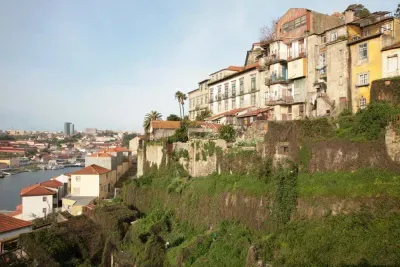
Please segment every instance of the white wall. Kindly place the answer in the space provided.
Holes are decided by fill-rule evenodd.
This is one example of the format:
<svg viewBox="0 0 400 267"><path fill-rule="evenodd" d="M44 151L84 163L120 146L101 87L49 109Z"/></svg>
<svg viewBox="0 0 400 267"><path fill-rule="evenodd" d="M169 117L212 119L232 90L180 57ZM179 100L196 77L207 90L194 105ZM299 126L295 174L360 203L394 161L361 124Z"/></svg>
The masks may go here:
<svg viewBox="0 0 400 267"><path fill-rule="evenodd" d="M261 79L260 71L256 70L249 71L241 75L236 76L231 78L209 86L209 91L211 94L211 88L213 88L213 98L214 102L210 105L210 109L214 115L228 111L233 109L232 106L233 98L236 102L235 108L252 106L251 103L251 95L255 93L256 99L255 106L259 107L261 103L259 91L251 92L251 76L255 74L256 80L256 90L260 90L260 83L265 81ZM218 87L221 86L221 98L225 93L225 84L228 83L228 99L221 99L220 101L215 100L215 97L218 96ZM241 100L240 91L240 79L243 78L244 95L243 96L243 104L244 105L240 106L240 98ZM236 96L232 98L232 82L236 80ZM229 102L228 103L228 107L229 108L225 109L225 101ZM218 105L219 101L221 103L220 109L218 109Z"/></svg>
<svg viewBox="0 0 400 267"><path fill-rule="evenodd" d="M94 196L98 197L99 195L99 175L72 175L71 180L71 195L74 196ZM78 179L76 178L79 177Z"/></svg>
<svg viewBox="0 0 400 267"><path fill-rule="evenodd" d="M29 227L26 227L14 230L15 231L9 231L4 233L0 233L0 243L3 240L19 236L20 234L27 233L32 231L32 226L27 226Z"/></svg>
<svg viewBox="0 0 400 267"><path fill-rule="evenodd" d="M385 78L391 77L398 76L400 75L399 66L400 49L394 49L396 50L392 50L384 51L382 53L382 77ZM389 61L388 57L391 57L391 64L394 60L395 63L397 60L397 69L392 67L393 68L389 69Z"/></svg>
<svg viewBox="0 0 400 267"><path fill-rule="evenodd" d="M46 215L47 215L53 211L53 197L52 195L48 195L46 196L28 196L22 197L22 216L23 220L32 220L38 218L42 218ZM45 207L46 211L46 214L42 212ZM46 201L43 201L43 197L46 197Z"/></svg>

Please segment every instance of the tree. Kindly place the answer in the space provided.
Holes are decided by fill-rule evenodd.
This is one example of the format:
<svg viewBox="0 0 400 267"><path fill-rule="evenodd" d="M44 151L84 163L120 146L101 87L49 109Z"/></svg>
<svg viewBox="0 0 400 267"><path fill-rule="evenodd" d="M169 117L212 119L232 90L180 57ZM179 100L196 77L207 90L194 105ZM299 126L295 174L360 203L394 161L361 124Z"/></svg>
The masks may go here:
<svg viewBox="0 0 400 267"><path fill-rule="evenodd" d="M175 98L178 102L180 113L180 118L182 118L181 102L181 98L183 94L181 91L177 91L175 94Z"/></svg>
<svg viewBox="0 0 400 267"><path fill-rule="evenodd" d="M234 142L236 138L236 132L232 125L223 125L219 130L219 134L221 139L223 139L228 142Z"/></svg>
<svg viewBox="0 0 400 267"><path fill-rule="evenodd" d="M200 115L199 113L196 117L196 121L203 121L207 118L211 117L212 115L211 111L208 109L206 109L202 111L201 110Z"/></svg>
<svg viewBox="0 0 400 267"><path fill-rule="evenodd" d="M178 115L172 114L170 114L167 118L168 121L181 121L181 119Z"/></svg>
<svg viewBox="0 0 400 267"><path fill-rule="evenodd" d="M397 8L394 14L394 15L396 18L400 18L400 3L399 5L398 3Z"/></svg>
<svg viewBox="0 0 400 267"><path fill-rule="evenodd" d="M143 126L145 130L145 132L148 132L150 128L151 122L152 121L157 120L161 120L162 116L162 114L156 111L151 111L151 112L146 114L144 118Z"/></svg>
<svg viewBox="0 0 400 267"><path fill-rule="evenodd" d="M276 40L277 36L277 23L279 19L279 18L272 20L269 25L265 25L260 28L260 39L262 42L266 42Z"/></svg>
<svg viewBox="0 0 400 267"><path fill-rule="evenodd" d="M179 104L180 112L181 119L182 118L184 118L184 101L188 99L187 98L186 94L182 93L181 91L177 91L175 94L175 99L177 99Z"/></svg>
<svg viewBox="0 0 400 267"><path fill-rule="evenodd" d="M0 134L0 140L15 140L15 138L9 135L5 134Z"/></svg>
<svg viewBox="0 0 400 267"><path fill-rule="evenodd" d="M362 18L367 16L370 15L370 11L361 4L352 4L347 7L346 11L348 10L352 10L354 11L354 15L359 18Z"/></svg>

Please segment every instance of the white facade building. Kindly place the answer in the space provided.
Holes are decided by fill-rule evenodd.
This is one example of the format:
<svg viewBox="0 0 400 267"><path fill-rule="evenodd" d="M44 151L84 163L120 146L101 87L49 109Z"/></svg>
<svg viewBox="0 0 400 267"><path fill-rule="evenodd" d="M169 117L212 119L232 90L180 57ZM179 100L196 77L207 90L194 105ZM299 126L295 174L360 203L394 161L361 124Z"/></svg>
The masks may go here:
<svg viewBox="0 0 400 267"><path fill-rule="evenodd" d="M22 219L28 221L36 219L45 217L49 214L53 212L53 208L58 206L55 200L57 200L56 196L57 196L56 192L49 189L39 184L34 185L27 188L23 188L21 191L22 203Z"/></svg>
<svg viewBox="0 0 400 267"><path fill-rule="evenodd" d="M98 197L102 199L109 197L113 192L113 185L111 170L93 164L78 171L71 173L71 196L93 196Z"/></svg>

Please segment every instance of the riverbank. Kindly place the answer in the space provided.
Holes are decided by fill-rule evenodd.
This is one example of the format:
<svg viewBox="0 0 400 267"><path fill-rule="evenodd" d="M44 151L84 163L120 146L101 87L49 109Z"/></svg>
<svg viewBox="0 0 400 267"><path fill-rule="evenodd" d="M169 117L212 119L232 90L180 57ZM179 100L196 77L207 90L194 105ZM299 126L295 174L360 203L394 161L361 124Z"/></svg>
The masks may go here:
<svg viewBox="0 0 400 267"><path fill-rule="evenodd" d="M73 172L77 170L77 168L72 167L56 170L49 170L45 171L39 170L37 171L23 172L4 177L0 179L0 210L14 210L17 205L21 204L20 190L24 187L29 186L33 184L43 182L50 179L55 176L65 173Z"/></svg>

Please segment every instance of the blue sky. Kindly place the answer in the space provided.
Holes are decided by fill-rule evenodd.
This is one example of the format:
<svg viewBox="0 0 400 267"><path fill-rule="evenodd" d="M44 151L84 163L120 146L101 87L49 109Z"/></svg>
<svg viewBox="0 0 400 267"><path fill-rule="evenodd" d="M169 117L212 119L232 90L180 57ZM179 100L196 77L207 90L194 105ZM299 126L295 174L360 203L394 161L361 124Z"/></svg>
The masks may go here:
<svg viewBox="0 0 400 267"><path fill-rule="evenodd" d="M165 116L172 113L179 114L179 107L173 96L177 89L187 92L197 87L197 82L206 78L208 74L230 65L244 65L246 51L259 39L259 28L285 12L289 7L304 7L323 13L331 14L335 11L343 11L352 1L339 0L331 1L275 1L247 0L213 1L209 0L195 1L110 1L94 0L44 1L0 0L0 129L61 130L65 121L72 121L78 130L90 127L119 130L142 130L142 121L145 114L151 110L157 110ZM371 11L394 10L398 2L393 0L367 0L362 2Z"/></svg>

